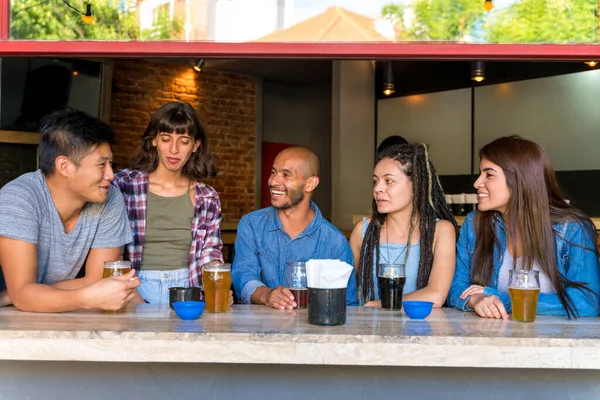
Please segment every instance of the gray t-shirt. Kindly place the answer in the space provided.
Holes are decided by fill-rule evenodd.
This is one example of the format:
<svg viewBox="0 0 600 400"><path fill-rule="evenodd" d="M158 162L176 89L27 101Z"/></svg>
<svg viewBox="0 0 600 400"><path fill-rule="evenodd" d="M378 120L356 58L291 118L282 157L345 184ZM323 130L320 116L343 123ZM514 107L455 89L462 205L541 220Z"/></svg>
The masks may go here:
<svg viewBox="0 0 600 400"><path fill-rule="evenodd" d="M21 176L5 185L0 191L0 235L22 241L37 244L37 282L44 284L51 284L61 281L74 279L84 263L91 248L114 248L122 246L132 241L132 236L122 195L116 187L110 185L108 200L104 203L86 203L73 230L67 234L51 196L43 174L39 170Z"/></svg>

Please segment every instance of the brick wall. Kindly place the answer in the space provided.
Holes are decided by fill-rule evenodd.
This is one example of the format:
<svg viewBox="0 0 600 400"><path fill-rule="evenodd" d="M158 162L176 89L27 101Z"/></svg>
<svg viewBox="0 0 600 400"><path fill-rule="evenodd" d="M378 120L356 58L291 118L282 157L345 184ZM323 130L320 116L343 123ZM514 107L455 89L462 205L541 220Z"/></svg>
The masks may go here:
<svg viewBox="0 0 600 400"><path fill-rule="evenodd" d="M115 132L116 142L113 147L114 159L118 168L127 168L140 143L142 135L153 113L162 105L171 101L187 101L198 111L208 133L209 143L216 159L219 171L217 178L205 181L217 190L220 196L223 210L223 221L237 221L245 214L253 210L255 202L256 110L256 93L255 80L250 77L210 70L197 73L187 65L164 62L140 60L118 60L114 64L111 106L111 124Z"/></svg>

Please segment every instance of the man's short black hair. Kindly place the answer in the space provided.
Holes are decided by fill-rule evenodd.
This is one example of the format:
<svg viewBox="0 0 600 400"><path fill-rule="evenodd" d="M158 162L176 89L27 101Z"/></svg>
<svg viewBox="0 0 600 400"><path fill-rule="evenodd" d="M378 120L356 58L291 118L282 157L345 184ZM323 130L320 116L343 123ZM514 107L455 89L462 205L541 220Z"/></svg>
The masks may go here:
<svg viewBox="0 0 600 400"><path fill-rule="evenodd" d="M400 136L396 135L392 135L383 140L380 144L377 149L377 154L378 158L381 153L386 149L394 145L409 144L407 140Z"/></svg>
<svg viewBox="0 0 600 400"><path fill-rule="evenodd" d="M82 111L68 107L53 112L42 118L40 125L40 132L41 136L38 150L39 158L39 167L44 174L53 174L55 170L55 162L57 157L64 156L68 158L78 166L80 161L102 143L112 143L114 138L113 132L108 124Z"/></svg>

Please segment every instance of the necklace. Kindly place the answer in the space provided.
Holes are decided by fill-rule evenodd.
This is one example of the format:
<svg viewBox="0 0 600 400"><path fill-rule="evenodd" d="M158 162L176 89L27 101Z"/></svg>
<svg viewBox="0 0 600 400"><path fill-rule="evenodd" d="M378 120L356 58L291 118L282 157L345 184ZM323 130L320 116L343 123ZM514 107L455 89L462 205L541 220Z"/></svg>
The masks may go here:
<svg viewBox="0 0 600 400"><path fill-rule="evenodd" d="M393 262L390 262L391 258L390 253L390 244L388 234L388 229L387 224L385 228L387 247L387 253L388 257L387 258L388 264L396 264L397 260L402 256L407 249L409 245L408 242L405 247L395 259ZM408 260L405 260L405 264L406 262Z"/></svg>

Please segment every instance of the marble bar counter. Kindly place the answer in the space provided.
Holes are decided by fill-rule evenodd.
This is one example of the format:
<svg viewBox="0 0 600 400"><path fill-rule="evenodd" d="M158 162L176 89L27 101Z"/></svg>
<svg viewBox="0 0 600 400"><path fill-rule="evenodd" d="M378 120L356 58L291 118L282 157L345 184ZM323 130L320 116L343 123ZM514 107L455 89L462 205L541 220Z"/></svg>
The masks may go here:
<svg viewBox="0 0 600 400"><path fill-rule="evenodd" d="M9 306L0 310L0 398L86 399L123 398L137 399L194 398L200 392L209 394L206 398L231 399L262 399L270 393L285 393L286 399L305 399L309 388L313 399L355 399L397 396L400 387L406 398L490 399L575 398L597 398L600 391L600 322L596 317L570 321L564 318L542 316L534 323L482 319L473 314L451 309L434 310L425 321L411 320L401 312L389 312L371 308L348 307L346 325L330 327L308 325L306 310L281 311L259 306L237 306L222 314L205 313L198 321L181 321L169 308L150 305L132 305L123 313L109 314L95 309L59 314L22 313Z"/></svg>
<svg viewBox="0 0 600 400"><path fill-rule="evenodd" d="M511 321L482 319L473 314L451 309L434 310L425 321L410 320L404 313L370 308L349 307L346 325L329 327L307 324L307 310L281 311L259 306L237 305L224 314L205 314L197 321L182 321L167 307L148 305L132 305L125 313L109 314L95 310L56 314L22 313L11 307L0 309L0 360L20 360L83 361L283 364L399 366L412 366L542 368L579 369L600 369L600 322L597 318L569 321L564 318L540 316L536 323L518 323Z"/></svg>

